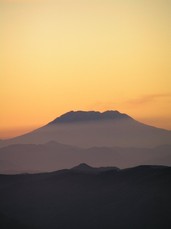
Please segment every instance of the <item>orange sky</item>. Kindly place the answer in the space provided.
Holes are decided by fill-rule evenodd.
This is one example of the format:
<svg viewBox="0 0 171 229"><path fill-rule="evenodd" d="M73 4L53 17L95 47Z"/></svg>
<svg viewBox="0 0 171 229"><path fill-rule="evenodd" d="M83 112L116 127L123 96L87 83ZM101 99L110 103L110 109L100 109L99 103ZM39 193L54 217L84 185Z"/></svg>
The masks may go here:
<svg viewBox="0 0 171 229"><path fill-rule="evenodd" d="M98 110L102 111L110 109L117 110L128 114L138 120L154 126L171 129L171 69L170 65L171 41L171 2L167 0L119 0L72 0L68 1L62 0L0 0L0 46L1 50L0 55L0 138L5 138L15 136L45 124L65 112L72 110Z"/></svg>

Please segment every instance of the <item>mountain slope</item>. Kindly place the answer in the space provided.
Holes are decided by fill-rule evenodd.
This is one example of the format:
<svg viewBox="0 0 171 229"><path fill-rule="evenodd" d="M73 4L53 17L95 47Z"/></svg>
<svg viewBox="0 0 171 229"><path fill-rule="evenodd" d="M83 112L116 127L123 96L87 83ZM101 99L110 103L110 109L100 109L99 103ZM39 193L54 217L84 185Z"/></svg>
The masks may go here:
<svg viewBox="0 0 171 229"><path fill-rule="evenodd" d="M54 229L58 228L73 229L111 229L115 228L120 229L153 229L169 229L171 226L170 211L171 195L171 168L158 166L138 166L140 167L122 170L111 169L108 171L96 171L98 173L81 171L76 169L56 171L58 172L33 175L18 175L12 176L6 175L0 175L0 212L4 215L22 225L30 226L29 228ZM3 229L7 227L2 228L0 220L0 227ZM8 227L10 229L15 227Z"/></svg>
<svg viewBox="0 0 171 229"><path fill-rule="evenodd" d="M171 131L169 131L145 125L136 121L127 115L126 114L122 114L117 111L109 111L101 113L99 112L87 112L79 111L77 112L70 112L63 115L51 122L47 125L32 132L12 139L6 140L0 143L1 147L12 144L39 144L46 143L50 141L55 141L59 142L63 144L73 145L81 147L106 146L109 147L117 146L124 147L152 147L165 144L169 144L171 141Z"/></svg>

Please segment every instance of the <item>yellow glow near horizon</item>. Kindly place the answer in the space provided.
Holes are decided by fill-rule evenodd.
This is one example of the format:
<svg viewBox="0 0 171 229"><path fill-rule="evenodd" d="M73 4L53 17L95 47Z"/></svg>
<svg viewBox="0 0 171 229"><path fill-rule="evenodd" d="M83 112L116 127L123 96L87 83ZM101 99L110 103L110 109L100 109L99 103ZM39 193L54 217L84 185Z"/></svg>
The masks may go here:
<svg viewBox="0 0 171 229"><path fill-rule="evenodd" d="M47 123L59 115L70 110L101 110L113 109L126 113L143 122L171 130L171 70L170 66L171 40L171 2L167 0L123 0L119 1L113 0L69 0L41 0L2 0L0 4L0 45L1 49L0 56L0 104L1 108L0 117L0 138L14 136Z"/></svg>

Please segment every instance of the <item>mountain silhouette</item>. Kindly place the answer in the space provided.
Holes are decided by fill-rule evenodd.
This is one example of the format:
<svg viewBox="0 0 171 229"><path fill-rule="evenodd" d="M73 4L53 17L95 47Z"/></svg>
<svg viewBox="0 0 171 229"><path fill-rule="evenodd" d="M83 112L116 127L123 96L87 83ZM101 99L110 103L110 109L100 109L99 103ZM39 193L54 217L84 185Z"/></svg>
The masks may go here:
<svg viewBox="0 0 171 229"><path fill-rule="evenodd" d="M110 120L130 118L131 119L128 115L120 113L121 112L115 111L107 111L100 113L102 112L92 111L75 111L71 111L67 113L62 115L51 122L49 124L67 123L70 122L84 122L93 121L106 120Z"/></svg>
<svg viewBox="0 0 171 229"><path fill-rule="evenodd" d="M101 147L145 147L155 147L161 145L170 144L171 140L171 131L161 129L143 124L135 120L129 116L121 113L117 111L107 111L102 113L93 111L88 112L82 111L71 111L57 118L51 122L44 126L31 132L21 136L10 139L4 140L0 143L0 147L6 146L12 144L42 144L46 143L50 141L55 141L63 144L76 146L77 147L92 147L96 146Z"/></svg>
<svg viewBox="0 0 171 229"><path fill-rule="evenodd" d="M119 168L115 167L92 167L85 163L83 163L79 164L79 165L72 168L72 170L81 172L90 173L97 173L102 172L109 171L113 170L112 171L116 170L114 171L119 171Z"/></svg>
<svg viewBox="0 0 171 229"><path fill-rule="evenodd" d="M115 228L120 229L163 229L167 229L171 228L170 210L171 196L171 168L162 166L140 166L128 169L120 170L113 169L102 171L96 167L96 172L88 165L82 164L72 169L68 169L47 173L37 174L5 175L0 175L0 229L24 228L51 229L61 228L68 229L111 229Z"/></svg>

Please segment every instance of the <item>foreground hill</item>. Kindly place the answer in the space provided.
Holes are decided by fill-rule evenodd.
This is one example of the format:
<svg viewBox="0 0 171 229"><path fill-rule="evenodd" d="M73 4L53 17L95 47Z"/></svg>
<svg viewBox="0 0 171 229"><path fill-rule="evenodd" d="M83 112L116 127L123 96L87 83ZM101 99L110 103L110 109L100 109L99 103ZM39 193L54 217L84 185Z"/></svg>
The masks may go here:
<svg viewBox="0 0 171 229"><path fill-rule="evenodd" d="M159 147L149 148L137 148L129 147L131 148L117 147L101 147L81 148L62 144L55 142L50 142L45 144L19 144L11 145L6 147L0 148L0 173L6 174L27 173L47 172L61 169L66 168L70 168L77 164L84 162L89 164L93 166L110 166L115 165L120 168L124 168L131 167L143 164L146 165L164 165L171 166L171 145L164 145Z"/></svg>
<svg viewBox="0 0 171 229"><path fill-rule="evenodd" d="M69 229L111 229L115 228L120 229L171 229L170 211L171 199L171 168L159 166L141 166L129 169L120 170L116 168L92 168L86 164L82 164L69 170L65 170L49 173L29 175L0 175L0 229L13 229L21 228L19 225L26 225L22 228L38 229L54 229L58 228Z"/></svg>
<svg viewBox="0 0 171 229"><path fill-rule="evenodd" d="M107 111L102 113L93 111L89 112L81 111L76 111L78 112L71 111L57 118L48 124L30 133L11 139L5 140L0 142L0 146L3 147L12 144L42 144L46 143L50 141L56 141L65 144L74 145L78 147L91 147L95 146L102 147L100 146L112 147L116 146L125 147L153 147L165 144L169 144L171 141L171 131L169 131L149 126L141 123L135 120L129 116L121 113L117 111Z"/></svg>

